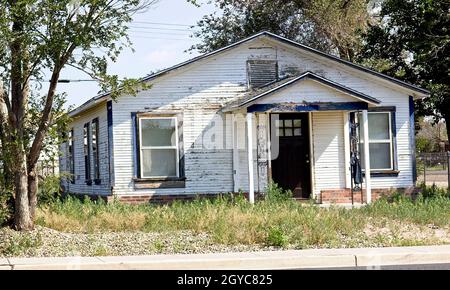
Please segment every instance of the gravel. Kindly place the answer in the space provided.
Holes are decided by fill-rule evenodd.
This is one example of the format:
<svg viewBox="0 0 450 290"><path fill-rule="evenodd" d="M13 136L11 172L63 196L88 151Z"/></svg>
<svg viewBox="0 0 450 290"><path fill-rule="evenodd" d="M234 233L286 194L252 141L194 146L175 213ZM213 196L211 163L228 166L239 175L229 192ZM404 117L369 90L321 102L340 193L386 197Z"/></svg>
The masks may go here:
<svg viewBox="0 0 450 290"><path fill-rule="evenodd" d="M138 232L71 233L61 232L37 225L34 231L23 233L7 228L0 228L0 257L30 257L95 256L118 256L164 254L177 254L232 252L276 250L280 250L281 248L255 244L246 245L242 244L232 245L227 245L216 243L212 237L205 233L195 233L191 231L181 231L161 233L157 232ZM439 228L432 225L421 226L391 221L384 225L374 221L370 221L364 231L355 236L342 236L337 243L304 246L308 248L333 248L366 247L401 246L450 244L450 227ZM282 249L300 249L300 245L289 245Z"/></svg>
<svg viewBox="0 0 450 290"><path fill-rule="evenodd" d="M35 230L27 233L19 233L11 229L5 228L0 229L0 257L45 257L78 256L110 256L188 253L236 252L245 251L271 250L275 248L258 245L223 245L215 243L209 235L205 234L197 234L187 231L183 231L168 233L120 232L98 233L91 234L79 233L66 233L60 232L44 227L36 226Z"/></svg>

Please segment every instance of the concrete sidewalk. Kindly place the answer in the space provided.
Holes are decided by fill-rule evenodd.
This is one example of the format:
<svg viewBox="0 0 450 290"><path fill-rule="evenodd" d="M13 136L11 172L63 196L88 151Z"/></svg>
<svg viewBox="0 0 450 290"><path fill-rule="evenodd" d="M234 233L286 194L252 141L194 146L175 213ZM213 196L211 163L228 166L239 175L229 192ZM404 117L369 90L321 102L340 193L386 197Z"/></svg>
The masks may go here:
<svg viewBox="0 0 450 290"><path fill-rule="evenodd" d="M0 269L6 270L15 269L115 269L177 269L181 270L190 269L228 269L232 270L243 269L291 269L314 268L347 267L362 267L375 268L379 266L445 263L450 263L450 245L443 246L405 247L379 248L329 249L290 250L284 251L250 252L230 253L200 254L155 255L143 256L93 257L68 257L46 258L16 258L0 259Z"/></svg>

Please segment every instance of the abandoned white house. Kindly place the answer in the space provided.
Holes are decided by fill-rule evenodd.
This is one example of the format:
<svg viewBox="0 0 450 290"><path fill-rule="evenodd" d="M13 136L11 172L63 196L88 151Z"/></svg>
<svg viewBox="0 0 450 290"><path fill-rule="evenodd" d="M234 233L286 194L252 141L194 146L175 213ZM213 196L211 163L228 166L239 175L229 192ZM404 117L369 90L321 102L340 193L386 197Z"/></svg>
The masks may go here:
<svg viewBox="0 0 450 290"><path fill-rule="evenodd" d="M108 94L96 96L69 113L72 118L68 141L61 145L60 172L71 172L72 178L63 183L64 191L76 194L112 196L128 202L189 198L199 194L214 194L244 191L252 201L255 193L264 193L268 184L272 180L285 189L290 189L296 198L313 198L319 202L350 202L354 187L362 187L367 202L384 192L394 189L412 189L415 185L414 100L426 97L430 93L425 90L270 33L262 32L236 43L143 78L152 87L132 96L123 95L113 102ZM361 200L361 194L355 194L355 198Z"/></svg>

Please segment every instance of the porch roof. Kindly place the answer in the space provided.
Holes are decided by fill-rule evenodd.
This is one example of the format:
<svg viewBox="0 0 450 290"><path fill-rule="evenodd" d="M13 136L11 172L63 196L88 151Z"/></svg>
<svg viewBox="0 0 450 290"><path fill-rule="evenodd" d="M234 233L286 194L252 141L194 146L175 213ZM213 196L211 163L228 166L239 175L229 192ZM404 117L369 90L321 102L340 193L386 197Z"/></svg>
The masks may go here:
<svg viewBox="0 0 450 290"><path fill-rule="evenodd" d="M223 109L224 112L232 111L248 107L257 100L261 98L272 94L282 89L293 85L299 82L307 79L316 81L326 86L351 96L362 102L374 105L382 103L377 99L355 90L342 85L311 72L309 71L297 76L289 77L270 83L264 86L246 93L237 100L226 105Z"/></svg>

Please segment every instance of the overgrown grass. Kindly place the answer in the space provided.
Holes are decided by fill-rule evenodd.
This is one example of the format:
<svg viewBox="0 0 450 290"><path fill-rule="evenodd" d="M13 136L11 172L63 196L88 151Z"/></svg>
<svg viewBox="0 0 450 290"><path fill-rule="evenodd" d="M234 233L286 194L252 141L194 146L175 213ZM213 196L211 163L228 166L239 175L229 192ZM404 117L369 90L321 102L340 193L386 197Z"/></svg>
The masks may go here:
<svg viewBox="0 0 450 290"><path fill-rule="evenodd" d="M424 225L432 225L441 227L450 226L450 191L434 186L425 186L422 183L420 193L414 200L401 194L395 194L389 197L385 197L378 200L370 205L361 209L362 213L379 219L383 218L394 219L403 222L407 222Z"/></svg>
<svg viewBox="0 0 450 290"><path fill-rule="evenodd" d="M159 206L153 205L129 205L118 203L107 204L101 201L80 200L71 197L63 201L56 201L40 208L38 212L38 224L61 231L74 232L112 232L125 231L168 232L182 230L187 230L197 233L208 233L216 243L227 244L260 244L281 247L294 244L296 248L313 247L335 247L342 244L342 240L360 237L370 218L377 221L394 221L425 225L431 224L441 227L447 227L450 223L450 199L444 195L420 196L414 201L405 197L383 198L361 209L346 209L335 207L327 209L301 204L284 197L283 192L275 191L276 195L251 205L241 196L232 198L220 197L214 200L200 199L190 202L176 202L170 205Z"/></svg>
<svg viewBox="0 0 450 290"><path fill-rule="evenodd" d="M134 231L155 232L164 232L182 230L188 230L198 233L208 232L213 238L215 242L226 244L261 244L283 246L287 244L305 245L324 245L331 246L337 243L341 235L347 236L355 234L363 228L365 224L364 219L351 219L351 212L343 209L326 210L310 206L305 206L289 200L277 201L261 201L252 206L242 198L231 200L223 197L212 200L200 199L188 203L176 202L170 205L159 206L147 205L134 206L118 203L106 204L102 202L82 201L72 198L63 201L59 201L40 209L38 213L38 224L61 231L80 232Z"/></svg>
<svg viewBox="0 0 450 290"><path fill-rule="evenodd" d="M16 231L13 236L4 237L0 235L0 256L16 256L28 251L32 251L42 245L42 238L38 233L36 236L32 237L26 234L22 234Z"/></svg>

